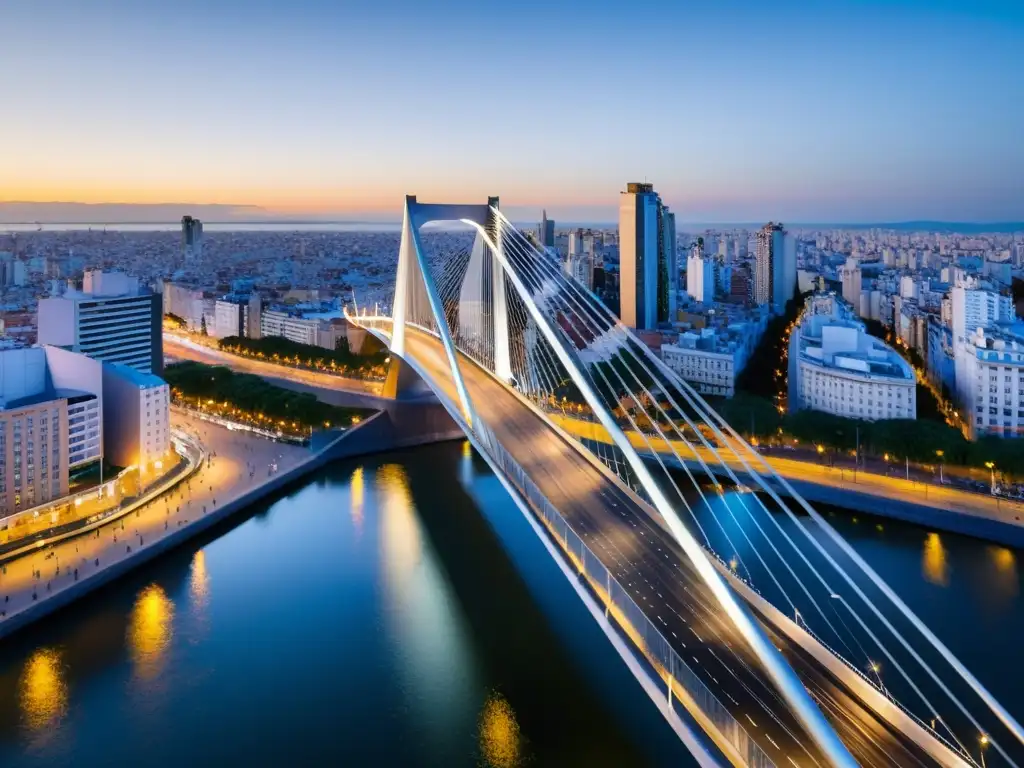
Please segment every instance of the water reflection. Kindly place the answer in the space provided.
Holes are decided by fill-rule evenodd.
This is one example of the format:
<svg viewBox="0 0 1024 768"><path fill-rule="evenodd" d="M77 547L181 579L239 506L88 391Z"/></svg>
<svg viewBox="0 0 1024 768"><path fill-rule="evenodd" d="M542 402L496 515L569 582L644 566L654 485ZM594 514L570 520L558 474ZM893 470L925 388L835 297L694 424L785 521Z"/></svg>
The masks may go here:
<svg viewBox="0 0 1024 768"><path fill-rule="evenodd" d="M26 662L20 681L20 705L25 726L31 731L40 732L60 717L66 710L68 694L61 663L61 655L58 650L43 647L35 651Z"/></svg>
<svg viewBox="0 0 1024 768"><path fill-rule="evenodd" d="M364 468L360 465L353 471L350 482L351 515L357 539L361 536L363 525L365 491L364 484Z"/></svg>
<svg viewBox="0 0 1024 768"><path fill-rule="evenodd" d="M191 603L194 611L198 613L205 612L209 602L209 575L206 567L204 550L198 550L194 555L191 566L190 591Z"/></svg>
<svg viewBox="0 0 1024 768"><path fill-rule="evenodd" d="M474 478L473 457L473 449L470 442L467 440L462 443L462 452L460 464L460 479L464 486L470 487Z"/></svg>
<svg viewBox="0 0 1024 768"><path fill-rule="evenodd" d="M938 534L933 532L927 535L924 544L922 566L922 572L925 579L933 584L944 587L949 585L950 570L948 562L948 554Z"/></svg>
<svg viewBox="0 0 1024 768"><path fill-rule="evenodd" d="M381 564L384 570L385 596L388 617L401 650L400 666L407 700L420 729L433 744L432 751L439 754L445 749L452 732L464 718L473 719L472 691L477 683L474 660L456 598L435 550L425 535L414 505L407 474L402 466L387 464L377 469L375 481L380 511Z"/></svg>
<svg viewBox="0 0 1024 768"><path fill-rule="evenodd" d="M988 546L987 551L995 572L988 582L991 586L991 591L1001 599L1011 599L1017 596L1019 589L1019 579L1015 555L1013 551L1007 548L999 546Z"/></svg>
<svg viewBox="0 0 1024 768"><path fill-rule="evenodd" d="M520 764L521 754L520 729L513 710L506 699L498 693L492 692L484 704L480 717L479 731L480 751L486 765L495 768L512 768Z"/></svg>
<svg viewBox="0 0 1024 768"><path fill-rule="evenodd" d="M173 634L172 622L174 614L174 606L161 587L156 584L151 584L140 593L132 611L128 632L128 643L136 674L142 680L150 680L158 676L163 667L167 649Z"/></svg>
<svg viewBox="0 0 1024 768"><path fill-rule="evenodd" d="M381 500L381 519L383 530L381 541L386 556L384 561L392 582L397 586L401 585L415 567L420 558L421 546L419 522L413 513L411 496L408 485L408 479L403 468L399 465L387 464L379 468L375 476L376 487Z"/></svg>

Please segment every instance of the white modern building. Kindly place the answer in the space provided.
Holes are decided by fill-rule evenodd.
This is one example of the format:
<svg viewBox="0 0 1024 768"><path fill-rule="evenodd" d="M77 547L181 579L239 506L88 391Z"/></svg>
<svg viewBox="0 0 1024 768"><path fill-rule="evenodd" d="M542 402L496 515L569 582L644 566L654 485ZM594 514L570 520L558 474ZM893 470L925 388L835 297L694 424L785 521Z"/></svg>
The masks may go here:
<svg viewBox="0 0 1024 768"><path fill-rule="evenodd" d="M694 248L687 259L687 294L698 302L710 303L714 300L715 284L715 267L713 259L697 253Z"/></svg>
<svg viewBox="0 0 1024 768"><path fill-rule="evenodd" d="M98 270L85 272L82 290L70 290L62 295L40 299L38 307L38 340L40 344L57 346L108 362L120 362L145 372L161 371L163 362L162 343L162 296L140 289L138 279L119 273L105 273Z"/></svg>
<svg viewBox="0 0 1024 768"><path fill-rule="evenodd" d="M239 300L228 298L215 300L215 319L213 329L209 334L217 338L238 337L244 337L248 335L249 321L249 299Z"/></svg>
<svg viewBox="0 0 1024 768"><path fill-rule="evenodd" d="M163 306L163 312L181 318L189 330L198 332L201 328L206 308L206 299L202 290L170 281L164 281L162 286Z"/></svg>
<svg viewBox="0 0 1024 768"><path fill-rule="evenodd" d="M999 323L1011 322L1014 318L1014 310L1011 297L993 291L967 288L956 284L950 291L954 342L963 343L980 328L986 328Z"/></svg>
<svg viewBox="0 0 1024 768"><path fill-rule="evenodd" d="M842 286L842 298L856 309L861 310L862 274L858 260L849 257L844 266L839 269L839 275ZM859 314L863 317L864 313L860 311Z"/></svg>
<svg viewBox="0 0 1024 768"><path fill-rule="evenodd" d="M107 459L117 466L150 468L167 458L171 449L169 385L158 376L140 372L121 364L105 364L102 371L102 384L105 402L117 405L107 409L104 421L104 446Z"/></svg>
<svg viewBox="0 0 1024 768"><path fill-rule="evenodd" d="M789 353L789 411L808 409L818 410L849 418L869 420L916 418L916 379L913 369L900 355L882 341L867 334L863 323L854 317L851 308L832 294L810 296L797 325L791 333Z"/></svg>
<svg viewBox="0 0 1024 768"><path fill-rule="evenodd" d="M69 471L102 459L102 363L87 356L48 346L0 351L0 518L67 495Z"/></svg>
<svg viewBox="0 0 1024 768"><path fill-rule="evenodd" d="M280 311L272 310L267 310L262 313L261 322L261 337L280 336L295 342L314 346L318 344L320 321L314 318L305 318Z"/></svg>
<svg viewBox="0 0 1024 768"><path fill-rule="evenodd" d="M734 396L737 376L742 372L765 329L767 317L755 321L731 323L723 329L705 328L681 333L674 344L662 344L660 351L663 361L677 374L702 394L727 397Z"/></svg>

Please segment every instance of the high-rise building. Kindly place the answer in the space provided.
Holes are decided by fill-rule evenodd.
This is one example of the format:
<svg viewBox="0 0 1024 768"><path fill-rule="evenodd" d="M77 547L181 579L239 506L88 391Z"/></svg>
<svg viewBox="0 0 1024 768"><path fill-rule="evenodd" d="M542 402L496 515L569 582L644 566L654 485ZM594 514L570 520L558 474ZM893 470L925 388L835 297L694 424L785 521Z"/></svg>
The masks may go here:
<svg viewBox="0 0 1024 768"><path fill-rule="evenodd" d="M583 243L583 231L580 227L569 231L566 263L571 262L577 256L584 252Z"/></svg>
<svg viewBox="0 0 1024 768"><path fill-rule="evenodd" d="M840 268L839 273L842 285L842 298L859 311L860 307L862 288L862 275L858 260L849 257L844 266ZM863 316L863 312L859 313Z"/></svg>
<svg viewBox="0 0 1024 768"><path fill-rule="evenodd" d="M980 328L988 328L1000 322L1011 322L1015 316L1011 297L1003 295L997 292L977 289L970 289L957 285L951 289L952 330L955 344L966 342L966 337L972 334Z"/></svg>
<svg viewBox="0 0 1024 768"><path fill-rule="evenodd" d="M203 228L202 223L199 219L186 215L181 219L181 235L182 251L184 256L187 261L198 260L202 258L203 238Z"/></svg>
<svg viewBox="0 0 1024 768"><path fill-rule="evenodd" d="M755 261L754 301L757 306L769 305L774 313L782 313L786 304L793 296L796 285L796 259L795 242L782 225L771 222L758 231Z"/></svg>
<svg viewBox="0 0 1024 768"><path fill-rule="evenodd" d="M542 247L554 247L555 241L555 221L547 218L546 209L542 213L542 218L538 228L538 238L539 242Z"/></svg>
<svg viewBox="0 0 1024 768"><path fill-rule="evenodd" d="M151 293L140 288L138 279L117 272L105 273L98 270L90 270L85 273L82 290L69 290L62 295L40 299L38 305L38 342L60 347L108 362L120 362L146 373L161 372L163 364L162 341L162 295Z"/></svg>
<svg viewBox="0 0 1024 768"><path fill-rule="evenodd" d="M657 317L658 323L675 321L679 284L679 271L677 263L677 239L675 215L667 206L661 205L659 200L658 282Z"/></svg>
<svg viewBox="0 0 1024 768"><path fill-rule="evenodd" d="M712 258L702 255L698 246L692 249L687 261L687 294L698 301L711 303L714 299L715 279L714 262Z"/></svg>
<svg viewBox="0 0 1024 768"><path fill-rule="evenodd" d="M678 270L676 264L676 236L674 215L663 204L650 183L629 183L625 192L620 193L619 230L620 252L620 318L626 326L638 329L654 329L659 322L668 320L674 313L678 280Z"/></svg>
<svg viewBox="0 0 1024 768"><path fill-rule="evenodd" d="M247 322L248 320L248 330L247 334L249 338L258 339L262 337L261 327L262 319L262 298L260 294L254 291L250 295L248 305Z"/></svg>

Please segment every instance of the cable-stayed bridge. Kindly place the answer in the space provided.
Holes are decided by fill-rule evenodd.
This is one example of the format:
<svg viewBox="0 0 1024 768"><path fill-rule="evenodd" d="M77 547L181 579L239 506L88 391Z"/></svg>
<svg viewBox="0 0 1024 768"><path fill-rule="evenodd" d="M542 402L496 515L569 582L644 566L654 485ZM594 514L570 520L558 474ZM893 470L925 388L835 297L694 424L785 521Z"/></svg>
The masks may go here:
<svg viewBox="0 0 1024 768"><path fill-rule="evenodd" d="M571 563L581 595L604 613L620 652L681 735L677 711L687 712L726 760L738 765L1017 765L1024 757L1024 732L1016 720L810 505L776 476L766 462L691 388L654 356L598 299L564 273L556 255L537 248L501 214L496 197L484 205L426 205L409 196L406 202L393 304L387 311L353 308L348 317L390 346L393 363L386 388L395 397L425 383L443 404L565 563ZM427 250L419 228L436 221L463 221L475 232L471 249L436 253ZM777 483L789 492L784 499L773 490Z"/></svg>

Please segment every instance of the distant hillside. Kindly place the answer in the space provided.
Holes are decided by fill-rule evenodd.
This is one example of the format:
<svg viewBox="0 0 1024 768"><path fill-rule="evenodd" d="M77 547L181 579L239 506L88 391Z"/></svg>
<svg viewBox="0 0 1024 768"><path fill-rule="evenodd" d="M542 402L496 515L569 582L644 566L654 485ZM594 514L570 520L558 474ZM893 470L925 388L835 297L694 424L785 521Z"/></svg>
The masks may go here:
<svg viewBox="0 0 1024 768"><path fill-rule="evenodd" d="M93 204L67 202L31 202L13 201L0 203L0 223L7 224L54 223L81 224L128 223L167 223L177 221L184 215L191 215L206 221L230 222L237 221L256 221L274 218L259 206L176 203L138 204L105 203Z"/></svg>

